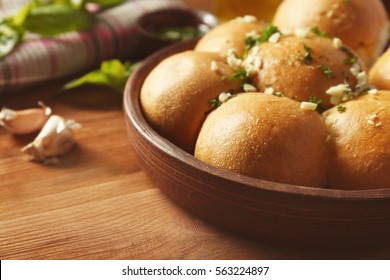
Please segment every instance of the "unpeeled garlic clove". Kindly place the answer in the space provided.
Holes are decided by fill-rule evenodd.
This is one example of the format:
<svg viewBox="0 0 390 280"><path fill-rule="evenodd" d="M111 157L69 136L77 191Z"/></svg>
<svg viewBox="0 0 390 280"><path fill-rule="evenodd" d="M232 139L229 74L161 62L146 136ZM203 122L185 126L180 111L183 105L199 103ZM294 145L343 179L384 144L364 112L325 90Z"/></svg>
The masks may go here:
<svg viewBox="0 0 390 280"><path fill-rule="evenodd" d="M43 128L33 142L27 145L20 150L25 153L31 156L35 160L41 162L49 161L55 157L62 155L68 152L72 147L75 141L74 136L74 130L81 128L81 125L73 120L67 120L57 115L52 115L47 121Z"/></svg>
<svg viewBox="0 0 390 280"><path fill-rule="evenodd" d="M36 108L16 111L8 108L3 108L0 112L0 125L15 134L28 134L36 131L42 128L51 114L52 110L43 103L38 101L38 105L42 108Z"/></svg>

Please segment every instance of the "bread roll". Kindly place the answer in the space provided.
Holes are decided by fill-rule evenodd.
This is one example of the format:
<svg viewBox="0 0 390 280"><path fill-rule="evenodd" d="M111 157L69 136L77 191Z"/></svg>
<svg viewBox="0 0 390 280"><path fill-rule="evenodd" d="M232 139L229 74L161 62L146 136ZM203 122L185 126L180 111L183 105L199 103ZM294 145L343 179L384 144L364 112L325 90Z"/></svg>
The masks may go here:
<svg viewBox="0 0 390 280"><path fill-rule="evenodd" d="M195 157L209 164L228 170L253 177L271 181L315 187L326 187L327 169L328 164L326 139L327 135L320 113L300 109L300 104L287 98L257 93L242 93L231 99L209 114L200 131L195 150Z"/></svg>
<svg viewBox="0 0 390 280"><path fill-rule="evenodd" d="M332 108L324 113L325 121L328 130L330 134L330 154L329 177L330 186L334 188L348 190L356 190L386 188L390 188L390 92L381 91L377 94L369 94L348 102L339 107Z"/></svg>
<svg viewBox="0 0 390 280"><path fill-rule="evenodd" d="M273 23L283 29L292 30L296 30L300 28L312 28L317 27L322 31L324 31L333 36L339 37L343 42L355 50L366 63L368 66L372 65L383 50L389 38L389 19L385 8L381 0L299 0L284 0L280 5L276 12Z"/></svg>
<svg viewBox="0 0 390 280"><path fill-rule="evenodd" d="M379 89L384 90L390 90L390 47L384 54L383 53L370 70L369 73L370 82L376 87Z"/></svg>
<svg viewBox="0 0 390 280"><path fill-rule="evenodd" d="M252 77L253 82L259 91L266 92L268 87L274 93L278 92L289 98L299 101L309 101L313 96L320 100L326 109L338 104L342 99L351 98L368 88L366 81L368 79L367 74L363 72L366 68L363 62L358 59L356 54L346 48L338 46L335 40L318 36L303 37L287 36L281 36L278 42L267 42L252 48L244 62L247 67L255 64ZM345 87L344 92L327 92L333 87L341 87ZM358 88L358 74L363 75Z"/></svg>
<svg viewBox="0 0 390 280"><path fill-rule="evenodd" d="M253 31L261 32L265 28L266 24L265 22L257 20L256 18L249 16L234 19L223 23L213 29L204 35L197 44L195 48L196 51L219 52L225 54L227 53L229 49L234 49L238 55L242 55L245 50L245 42L246 34Z"/></svg>
<svg viewBox="0 0 390 280"><path fill-rule="evenodd" d="M237 92L239 87L237 82L231 82L228 78L231 74L233 70L227 65L226 60L217 53L186 51L169 57L164 60L155 67L147 77L141 89L140 98L142 108L145 116L150 125L158 132L173 143L192 154L198 133L207 113L211 108L208 100L218 97L220 93L232 90Z"/></svg>

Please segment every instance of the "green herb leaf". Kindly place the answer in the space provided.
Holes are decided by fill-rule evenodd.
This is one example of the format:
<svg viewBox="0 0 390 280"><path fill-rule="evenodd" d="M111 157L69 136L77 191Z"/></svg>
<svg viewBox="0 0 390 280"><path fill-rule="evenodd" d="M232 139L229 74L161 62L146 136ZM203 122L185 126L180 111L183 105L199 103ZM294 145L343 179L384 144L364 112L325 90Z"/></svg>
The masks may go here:
<svg viewBox="0 0 390 280"><path fill-rule="evenodd" d="M4 57L10 53L16 46L20 41L22 37L22 35L18 28L12 26L5 23L1 24L0 25L0 58Z"/></svg>
<svg viewBox="0 0 390 280"><path fill-rule="evenodd" d="M322 65L319 65L315 68L320 71L323 72L326 77L330 78L334 78L336 77L330 68L330 67Z"/></svg>
<svg viewBox="0 0 390 280"><path fill-rule="evenodd" d="M250 36L246 36L245 41L245 46L246 46L244 54L248 52L250 49L256 45L259 45L263 43L268 41L271 36L275 33L280 32L280 30L275 26L271 24L270 24L260 33L259 38L255 39L254 38Z"/></svg>
<svg viewBox="0 0 390 280"><path fill-rule="evenodd" d="M103 7L108 7L117 5L121 4L126 0L86 0L83 2L93 3L97 4Z"/></svg>
<svg viewBox="0 0 390 280"><path fill-rule="evenodd" d="M311 32L318 36L322 37L331 38L333 37L327 33L328 32L322 31L317 27L315 27L311 29Z"/></svg>
<svg viewBox="0 0 390 280"><path fill-rule="evenodd" d="M115 58L114 60L104 61L101 65L100 69L90 72L83 76L66 84L64 87L65 90L71 89L85 85L98 85L107 86L115 90L120 93L122 93L124 89L127 80L131 74L138 65L137 63L133 64L129 62L123 63Z"/></svg>
<svg viewBox="0 0 390 280"><path fill-rule="evenodd" d="M45 36L53 36L67 32L87 30L92 27L94 20L94 16L85 10L78 10L66 5L54 4L53 5L41 6L31 10L24 22L24 27L30 32L36 33Z"/></svg>
<svg viewBox="0 0 390 280"><path fill-rule="evenodd" d="M308 102L310 102L316 104L317 104L317 108L316 111L320 113L322 113L325 109L325 108L321 99L319 99L315 96L312 96L310 97Z"/></svg>
<svg viewBox="0 0 390 280"><path fill-rule="evenodd" d="M343 105L341 104L337 106L337 111L340 113L342 113L346 111L346 107Z"/></svg>

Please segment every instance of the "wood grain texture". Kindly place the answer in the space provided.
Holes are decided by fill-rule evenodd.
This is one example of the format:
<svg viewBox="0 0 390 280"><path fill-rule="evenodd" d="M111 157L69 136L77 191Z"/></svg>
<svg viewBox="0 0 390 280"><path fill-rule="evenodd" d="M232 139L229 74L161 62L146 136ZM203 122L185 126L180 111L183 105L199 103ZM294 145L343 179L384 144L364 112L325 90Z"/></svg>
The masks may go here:
<svg viewBox="0 0 390 280"><path fill-rule="evenodd" d="M35 106L39 99L50 105L55 113L76 120L84 126L76 133L77 145L55 165L43 165L27 161L19 151L21 147L31 141L36 136L14 137L0 127L0 259L390 259L390 247L366 248L355 247L349 250L308 248L303 249L297 244L286 246L253 240L227 231L206 222L188 213L161 193L143 171L127 136L121 97L117 96L109 90L93 88L83 88L62 96L53 96L67 80L57 80L43 85L0 96L0 107L5 106L16 109ZM187 1L197 5L202 2L209 5L210 1Z"/></svg>

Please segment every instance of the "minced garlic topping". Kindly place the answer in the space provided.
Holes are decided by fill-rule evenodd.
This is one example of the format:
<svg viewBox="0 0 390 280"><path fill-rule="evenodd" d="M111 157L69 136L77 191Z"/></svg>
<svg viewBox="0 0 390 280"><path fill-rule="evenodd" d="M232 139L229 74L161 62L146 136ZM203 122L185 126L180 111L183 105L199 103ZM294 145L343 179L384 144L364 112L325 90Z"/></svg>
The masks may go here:
<svg viewBox="0 0 390 280"><path fill-rule="evenodd" d="M264 93L267 94L273 95L274 93L274 89L271 87L267 87L266 89L265 87Z"/></svg>
<svg viewBox="0 0 390 280"><path fill-rule="evenodd" d="M246 83L243 85L243 88L245 92L256 92L257 90L258 89L254 86L250 84Z"/></svg>
<svg viewBox="0 0 390 280"><path fill-rule="evenodd" d="M382 125L382 124L379 120L378 114L374 113L372 114L367 117L367 121L369 124L377 127Z"/></svg>
<svg viewBox="0 0 390 280"><path fill-rule="evenodd" d="M211 70L213 71L217 71L218 70L218 66L216 61L214 60L212 61L211 62Z"/></svg>
<svg viewBox="0 0 390 280"><path fill-rule="evenodd" d="M232 94L230 93L223 92L219 94L218 100L222 103L224 103L225 102L232 97Z"/></svg>
<svg viewBox="0 0 390 280"><path fill-rule="evenodd" d="M234 19L242 22L245 22L249 23L257 21L257 18L255 16L251 15L246 15L242 17L237 17Z"/></svg>
<svg viewBox="0 0 390 280"><path fill-rule="evenodd" d="M333 39L333 44L335 48L340 49L341 49L344 45L341 39L336 37L334 38Z"/></svg>
<svg viewBox="0 0 390 280"><path fill-rule="evenodd" d="M273 34L269 37L268 42L273 43L277 43L279 40L281 36L281 33L279 32L277 32Z"/></svg>
<svg viewBox="0 0 390 280"><path fill-rule="evenodd" d="M227 55L227 61L228 65L234 69L236 69L240 67L242 63L242 60L239 58L238 58L236 53L234 49L229 49Z"/></svg>
<svg viewBox="0 0 390 280"><path fill-rule="evenodd" d="M305 110L311 111L315 111L317 108L318 104L310 102L307 102L303 101L302 103L301 101L300 109Z"/></svg>

